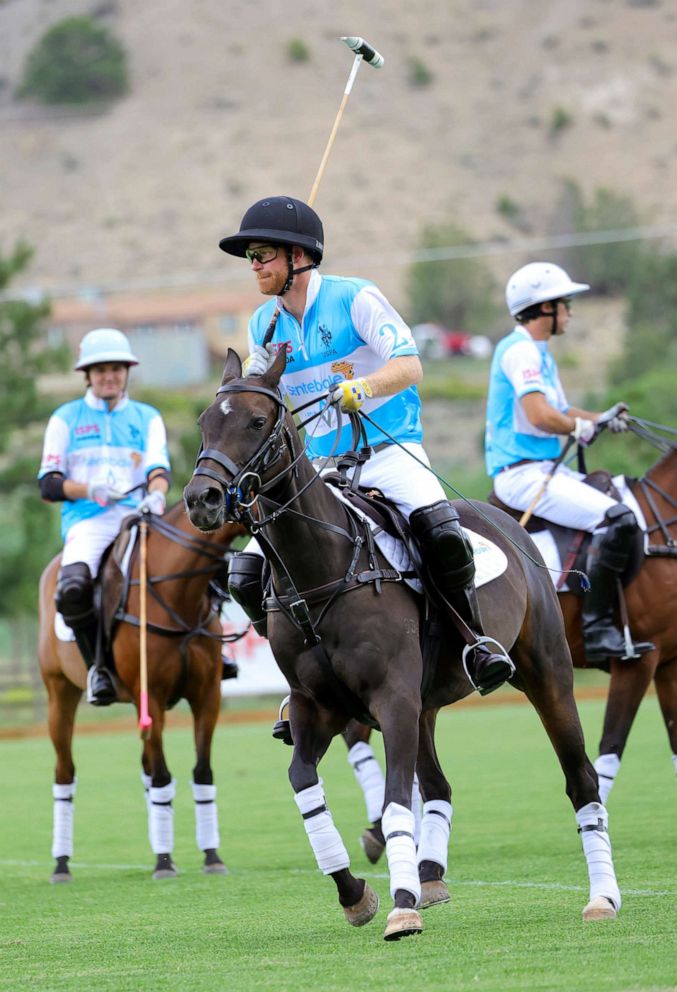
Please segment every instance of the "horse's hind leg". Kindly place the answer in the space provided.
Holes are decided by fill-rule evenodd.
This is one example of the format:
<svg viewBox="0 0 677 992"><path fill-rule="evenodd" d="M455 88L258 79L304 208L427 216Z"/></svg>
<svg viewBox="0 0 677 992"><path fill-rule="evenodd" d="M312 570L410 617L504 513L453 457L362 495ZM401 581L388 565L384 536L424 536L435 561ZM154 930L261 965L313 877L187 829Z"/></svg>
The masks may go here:
<svg viewBox="0 0 677 992"><path fill-rule="evenodd" d="M195 806L196 841L199 850L204 853L203 873L227 875L228 870L219 855L218 848L220 843L216 797L216 787L213 783L213 776L211 764L211 754L213 735L218 718L220 703L219 682L207 687L208 691L201 694L200 698L191 702L194 724L194 732L196 751L196 763L193 769L192 789Z"/></svg>
<svg viewBox="0 0 677 992"><path fill-rule="evenodd" d="M417 761L417 769L424 800L420 839L417 848L418 871L421 884L421 909L449 901L449 892L443 877L447 869L448 847L452 817L451 790L439 764L434 737L437 709L422 713L419 723L419 747Z"/></svg>
<svg viewBox="0 0 677 992"><path fill-rule="evenodd" d="M642 656L640 660L631 663L620 661L612 662L610 682L599 749L599 755L594 764L599 778L599 791L601 800L605 805L619 770L621 761L630 731L640 705L652 680L658 655L655 650Z"/></svg>
<svg viewBox="0 0 677 992"><path fill-rule="evenodd" d="M609 919L616 916L621 904L621 900L614 869L608 827L608 813L599 798L596 773L585 752L583 732L573 694L573 673L570 657L562 635L562 641L552 638L549 643L540 645L539 659L548 659L533 667L520 649L514 654L525 690L538 713L555 750L565 776L567 793L575 810L577 825L587 863L590 887L590 898L582 913L585 920Z"/></svg>
<svg viewBox="0 0 677 992"><path fill-rule="evenodd" d="M384 776L369 741L371 729L355 720L351 720L342 734L348 750L348 760L363 794L369 826L364 831L360 839L360 844L371 864L377 863L385 849L385 841L382 834L381 823L385 785Z"/></svg>
<svg viewBox="0 0 677 992"><path fill-rule="evenodd" d="M657 669L654 680L659 703L669 738L675 774L677 775L677 658L671 662L663 665Z"/></svg>
<svg viewBox="0 0 677 992"><path fill-rule="evenodd" d="M56 863L51 878L52 883L70 882L72 878L68 862L73 852L74 813L74 799L76 787L75 768L72 755L72 742L76 711L82 692L60 673L45 678L48 694L48 725L50 737L56 753L55 777L53 788L53 826L52 853Z"/></svg>
<svg viewBox="0 0 677 992"><path fill-rule="evenodd" d="M365 881L354 877L350 871L350 859L330 813L324 793L322 780L318 776L317 767L336 732L331 714L300 693L292 690L289 711L294 748L289 773L290 782L294 791L296 804L303 818L304 826L319 868L324 875L331 875L337 887L339 902L349 923L354 926L361 926L369 922L377 912L379 903L377 895Z"/></svg>

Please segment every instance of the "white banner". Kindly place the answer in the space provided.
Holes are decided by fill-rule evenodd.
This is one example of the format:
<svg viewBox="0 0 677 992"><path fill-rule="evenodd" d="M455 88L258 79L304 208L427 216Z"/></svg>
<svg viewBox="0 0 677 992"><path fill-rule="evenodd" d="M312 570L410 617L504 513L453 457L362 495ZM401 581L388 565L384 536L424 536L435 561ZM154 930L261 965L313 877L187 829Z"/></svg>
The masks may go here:
<svg viewBox="0 0 677 992"><path fill-rule="evenodd" d="M224 645L224 653L238 664L239 670L237 678L221 681L221 693L222 697L240 696L275 695L286 696L289 692L289 686L278 668L266 639L259 636L252 626L241 639ZM238 604L231 601L225 603L221 613L221 617L224 633L234 633L243 631L249 623L247 616Z"/></svg>

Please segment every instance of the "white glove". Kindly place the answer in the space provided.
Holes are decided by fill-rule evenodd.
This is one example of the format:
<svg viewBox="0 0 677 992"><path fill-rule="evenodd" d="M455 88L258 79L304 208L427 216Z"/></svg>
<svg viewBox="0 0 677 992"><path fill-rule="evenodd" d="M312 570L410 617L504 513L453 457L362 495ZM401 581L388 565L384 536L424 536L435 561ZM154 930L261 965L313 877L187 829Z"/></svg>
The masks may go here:
<svg viewBox="0 0 677 992"><path fill-rule="evenodd" d="M102 507L108 507L125 498L126 494L117 490L109 484L103 481L93 481L88 484L87 495L89 499L95 502Z"/></svg>
<svg viewBox="0 0 677 992"><path fill-rule="evenodd" d="M155 490L146 494L137 507L137 512L149 512L161 516L164 512L166 504L166 498L164 493L158 490Z"/></svg>
<svg viewBox="0 0 677 992"><path fill-rule="evenodd" d="M272 365L277 357L273 350L273 346L271 342L264 346L255 345L245 362L243 367L244 377L260 376L264 375Z"/></svg>
<svg viewBox="0 0 677 992"><path fill-rule="evenodd" d="M625 414L628 409L627 404L619 402L613 406L600 414L597 420L597 429L605 427L613 433L620 433L628 430L628 421Z"/></svg>
<svg viewBox="0 0 677 992"><path fill-rule="evenodd" d="M372 397L372 389L364 378L353 380L346 380L337 384L329 394L329 399L330 403L338 403L343 411L356 412L363 404L366 398Z"/></svg>
<svg viewBox="0 0 677 992"><path fill-rule="evenodd" d="M578 443L584 446L590 443L595 436L596 432L596 426L594 422L586 418L576 417L574 430L572 431L573 436Z"/></svg>

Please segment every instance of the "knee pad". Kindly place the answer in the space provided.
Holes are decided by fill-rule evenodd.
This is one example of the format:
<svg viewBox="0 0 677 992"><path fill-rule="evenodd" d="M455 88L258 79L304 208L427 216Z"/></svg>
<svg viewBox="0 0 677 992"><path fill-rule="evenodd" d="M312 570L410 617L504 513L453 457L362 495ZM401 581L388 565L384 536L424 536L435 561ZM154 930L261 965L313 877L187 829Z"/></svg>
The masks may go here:
<svg viewBox="0 0 677 992"><path fill-rule="evenodd" d="M410 516L412 531L423 549L426 559L432 559L432 569L437 571L441 570L446 573L468 573L470 580L474 573L474 559L472 546L461 528L458 511L445 499L429 506L415 509Z"/></svg>
<svg viewBox="0 0 677 992"><path fill-rule="evenodd" d="M638 527L637 521L633 512L629 507L622 503L617 503L606 511L604 519L609 527L619 531L634 532Z"/></svg>
<svg viewBox="0 0 677 992"><path fill-rule="evenodd" d="M61 567L55 597L57 610L67 619L80 617L90 612L93 607L93 582L89 566L82 561Z"/></svg>

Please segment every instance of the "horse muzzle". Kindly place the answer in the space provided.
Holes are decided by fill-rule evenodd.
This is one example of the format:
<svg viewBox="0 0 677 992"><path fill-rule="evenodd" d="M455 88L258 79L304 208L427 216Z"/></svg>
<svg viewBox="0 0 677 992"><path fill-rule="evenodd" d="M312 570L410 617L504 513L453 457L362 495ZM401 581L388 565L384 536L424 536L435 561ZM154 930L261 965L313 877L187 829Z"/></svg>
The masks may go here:
<svg viewBox="0 0 677 992"><path fill-rule="evenodd" d="M201 531L208 532L218 529L226 522L226 502L224 493L220 485L207 483L194 477L185 488L183 493L186 510L191 523Z"/></svg>

